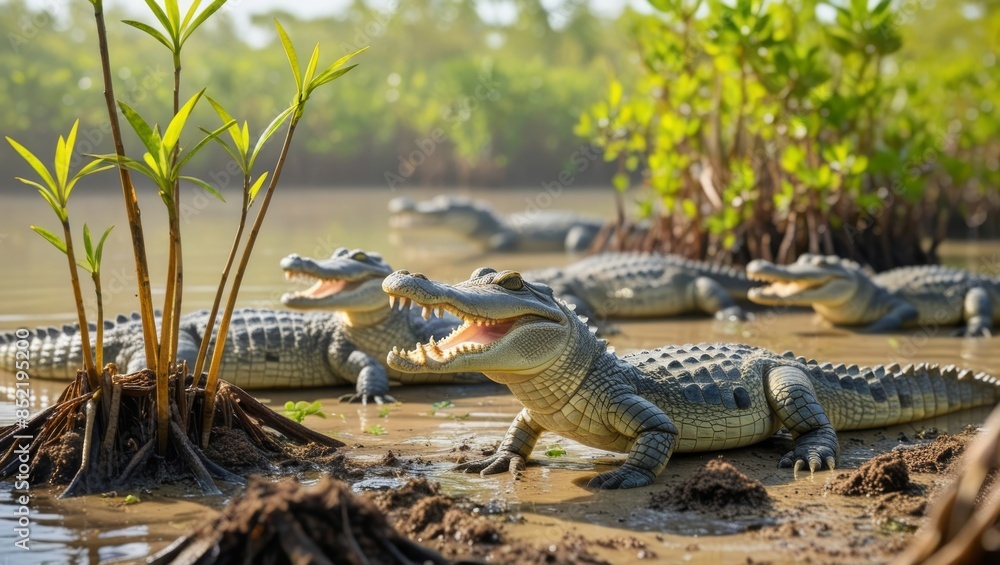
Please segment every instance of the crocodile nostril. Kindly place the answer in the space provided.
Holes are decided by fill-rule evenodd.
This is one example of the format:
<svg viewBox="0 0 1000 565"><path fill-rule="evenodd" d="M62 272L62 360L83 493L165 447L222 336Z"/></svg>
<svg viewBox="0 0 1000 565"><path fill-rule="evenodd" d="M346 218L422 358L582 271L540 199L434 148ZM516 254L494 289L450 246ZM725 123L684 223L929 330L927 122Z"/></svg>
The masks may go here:
<svg viewBox="0 0 1000 565"><path fill-rule="evenodd" d="M397 274L402 275L410 275L410 272L404 269L402 269L397 271Z"/></svg>
<svg viewBox="0 0 1000 565"><path fill-rule="evenodd" d="M420 273L415 273L411 275L415 278L418 278L426 280L430 280L424 274Z"/></svg>

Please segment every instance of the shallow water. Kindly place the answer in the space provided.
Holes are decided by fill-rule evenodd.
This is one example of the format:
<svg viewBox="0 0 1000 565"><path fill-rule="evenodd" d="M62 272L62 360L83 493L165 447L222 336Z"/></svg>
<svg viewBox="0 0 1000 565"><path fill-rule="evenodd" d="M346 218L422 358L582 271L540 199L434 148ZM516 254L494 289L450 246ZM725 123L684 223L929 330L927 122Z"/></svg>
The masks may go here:
<svg viewBox="0 0 1000 565"><path fill-rule="evenodd" d="M379 408L337 404L346 388L258 393L275 409L287 400L320 399L329 415L327 419L309 418L307 425L338 435L357 458L376 458L390 448L403 456L427 459L420 469L450 491L482 499L505 498L524 519L508 528L513 535L544 544L572 531L593 539L627 535L642 539L668 561L712 563L719 560L788 559L790 554L774 544L745 533L721 537L704 536L742 531L748 525L643 509L651 491L675 482L718 454L676 456L655 486L624 492L592 492L585 488L586 480L622 460L620 455L595 450L549 434L542 437L524 479L516 482L504 474L487 478L450 472L451 463L462 455L474 456L501 438L520 406L502 387L487 384L458 387L398 387L393 394L403 402L382 415ZM381 252L394 267L424 272L433 278L457 282L478 266L523 269L567 263L571 259L561 254L484 256L480 250L435 234L403 238L409 247L393 247L386 225L385 204L400 193L378 188L352 191L312 189L276 194L241 295L240 306L280 307L277 298L289 288L276 264L288 252L323 257L339 245ZM167 544L222 505L226 497L189 496L168 488L105 498L94 496L61 501L41 488L31 491L31 552L13 547L16 519L12 483L0 483L0 558L12 563L71 562L81 563L139 558ZM837 363L877 364L925 361L960 365L1000 375L1000 351L995 340L951 339L944 330L870 337L824 326L809 311L780 312L761 308L750 323L719 322L698 317L661 321L621 322L610 342L622 353L673 343L740 341ZM51 211L27 190L3 193L0 250L0 330L67 323L74 318L63 257L28 229L29 224L52 226ZM186 311L207 306L214 291L214 279L227 250L238 212L231 206L192 199L185 224ZM119 194L95 195L82 190L74 196L72 211L79 227L85 218L94 230L116 223L105 253L106 310L110 315L135 310L131 256ZM801 501L803 496L820 496L828 472L793 480L788 471L774 468L780 449L767 444L726 453L727 459L740 461L742 470L765 483L780 508ZM900 432L910 435L932 425L945 432L984 420L981 411L933 421L841 436L843 466L852 467L894 442ZM148 197L144 217L152 261L155 300L162 300L163 217ZM607 216L613 207L612 196L603 190L563 194L552 206ZM951 262L975 270L999 256L997 244L965 244L947 249ZM538 195L532 190L489 193L500 209L509 212L524 210ZM32 414L51 403L65 384L31 380ZM0 426L13 422L13 376L0 373ZM816 515L858 514L858 503L817 499ZM567 450L565 457L548 458L542 452L557 444ZM123 505L124 495L138 494L141 504ZM415 199L434 195L432 190L405 192ZM451 407L434 410L431 403L451 399ZM369 434L374 424L382 427L384 435ZM609 552L607 558L622 561L622 553Z"/></svg>

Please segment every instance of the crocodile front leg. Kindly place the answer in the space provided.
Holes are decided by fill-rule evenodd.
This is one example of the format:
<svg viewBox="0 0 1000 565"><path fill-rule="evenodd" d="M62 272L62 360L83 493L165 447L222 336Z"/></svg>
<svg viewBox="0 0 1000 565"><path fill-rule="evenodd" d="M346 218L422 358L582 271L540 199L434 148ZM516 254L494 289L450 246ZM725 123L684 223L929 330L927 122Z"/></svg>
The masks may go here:
<svg viewBox="0 0 1000 565"><path fill-rule="evenodd" d="M338 399L342 402L360 402L366 405L370 400L380 404L396 401L389 393L389 381L384 366L373 357L359 350L353 350L344 361L340 371L351 382L356 383L356 393L343 395Z"/></svg>
<svg viewBox="0 0 1000 565"><path fill-rule="evenodd" d="M879 333L897 330L915 321L919 318L919 314L915 307L909 303L905 301L897 299L891 304L890 309L885 315L861 330L866 333Z"/></svg>
<svg viewBox="0 0 1000 565"><path fill-rule="evenodd" d="M508 430L501 444L494 455L484 459L469 462L456 466L454 470L466 472L479 472L481 476L499 473L506 470L518 478L525 467L525 461L530 454L544 429L533 422L526 407L517 416Z"/></svg>
<svg viewBox="0 0 1000 565"><path fill-rule="evenodd" d="M741 307L736 304L725 288L713 279L706 277L699 277L693 280L695 305L697 309L714 316L720 320L746 320L747 316Z"/></svg>
<svg viewBox="0 0 1000 565"><path fill-rule="evenodd" d="M990 295L984 288L971 288L966 294L964 301L964 317L966 324L964 335L970 337L988 337L992 335L993 317L993 305Z"/></svg>
<svg viewBox="0 0 1000 565"><path fill-rule="evenodd" d="M812 473L825 466L832 470L835 466L839 452L839 445L835 431L817 398L808 375L798 367L780 366L768 370L764 377L765 391L769 404L783 426L791 432L794 440L794 449L783 457L779 463L779 467L793 467L794 474L808 465Z"/></svg>
<svg viewBox="0 0 1000 565"><path fill-rule="evenodd" d="M588 487L604 489L632 488L649 485L665 467L673 451L678 430L665 413L658 406L638 395L628 394L615 398L612 402L608 423L610 427L625 437L635 437L625 462L619 469L595 476L589 483Z"/></svg>

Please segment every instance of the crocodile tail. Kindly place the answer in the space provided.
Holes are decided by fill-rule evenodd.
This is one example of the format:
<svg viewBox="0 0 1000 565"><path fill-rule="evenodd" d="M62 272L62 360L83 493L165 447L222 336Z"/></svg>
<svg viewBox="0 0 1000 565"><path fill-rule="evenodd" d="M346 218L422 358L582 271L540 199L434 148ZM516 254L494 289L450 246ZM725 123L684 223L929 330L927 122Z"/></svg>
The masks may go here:
<svg viewBox="0 0 1000 565"><path fill-rule="evenodd" d="M869 368L865 367L825 364L821 366L810 360L807 365L817 384L817 394L835 429L862 429L916 421L978 406L990 406L1000 402L1000 379L989 374L956 367L924 363L901 366L897 364Z"/></svg>

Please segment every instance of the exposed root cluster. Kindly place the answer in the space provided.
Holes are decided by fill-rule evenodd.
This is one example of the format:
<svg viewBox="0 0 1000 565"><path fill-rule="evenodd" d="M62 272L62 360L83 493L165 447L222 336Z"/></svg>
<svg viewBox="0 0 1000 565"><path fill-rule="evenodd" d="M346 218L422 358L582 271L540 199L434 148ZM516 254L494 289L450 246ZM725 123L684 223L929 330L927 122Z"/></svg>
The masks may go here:
<svg viewBox="0 0 1000 565"><path fill-rule="evenodd" d="M207 456L198 446L204 389L182 370L170 376L169 442L166 454L156 454L156 421L155 374L147 370L120 376L112 364L102 374L100 391L89 390L86 374L82 372L63 392L57 402L30 420L24 428L14 425L0 429L0 479L20 474L25 443L29 443L27 460L38 463L30 466L29 482L33 484L68 485L62 496L103 492L150 479L161 480L166 477L191 477L206 494L220 493L214 480L242 483L243 479ZM236 430L258 454L280 455L285 444L292 442L301 444L314 443L328 451L343 445L340 441L311 430L275 413L238 387L222 382L219 387L215 413L214 436L219 437Z"/></svg>

